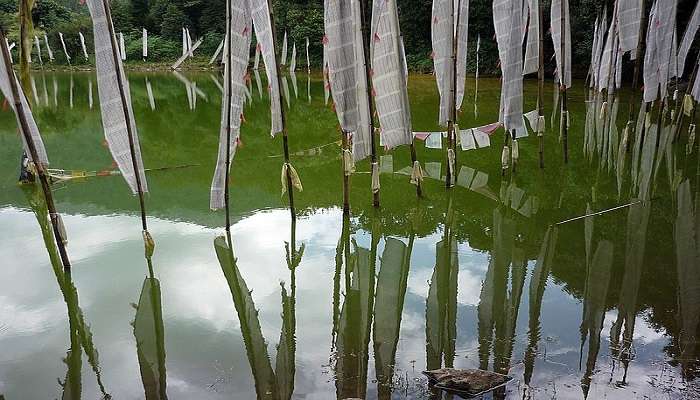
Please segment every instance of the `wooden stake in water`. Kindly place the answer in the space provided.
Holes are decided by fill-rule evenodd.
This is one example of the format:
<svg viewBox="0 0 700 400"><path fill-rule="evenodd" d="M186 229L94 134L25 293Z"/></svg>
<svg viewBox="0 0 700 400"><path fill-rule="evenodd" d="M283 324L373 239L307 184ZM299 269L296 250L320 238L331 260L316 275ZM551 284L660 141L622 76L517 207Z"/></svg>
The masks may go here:
<svg viewBox="0 0 700 400"><path fill-rule="evenodd" d="M363 41L364 53L365 70L367 86L367 93L370 117L371 147L371 160L373 171L378 162L377 153L377 148L374 116L376 112L376 108L372 94L372 80L370 64L368 60L370 57L370 37L371 33L368 28L371 15L369 11L368 0L360 0L361 16L361 28ZM380 195L379 191L373 191L373 207L379 207L380 203ZM415 157L413 145L411 145L412 159L416 158Z"/></svg>
<svg viewBox="0 0 700 400"><path fill-rule="evenodd" d="M273 50L275 57L275 64L278 80L277 84L280 95L280 109L282 125L284 159L284 163L289 167L286 169L286 178L290 212L293 218L296 216L294 202L292 180L289 170L291 166L290 161L288 142L288 135L285 108L281 98L283 91L281 80L282 75L279 60L279 55L277 49L277 45L275 40L276 36L273 6L271 0L267 0L269 9L273 43Z"/></svg>
<svg viewBox="0 0 700 400"><path fill-rule="evenodd" d="M70 269L71 265L66 251L63 234L60 227L60 217L57 212L46 172L43 165L39 160L38 152L30 132L27 116L21 101L20 92L11 64L9 51L7 46L1 45L2 51L2 56L8 75L15 108L20 125L20 131L27 145L30 154L34 163L46 202L53 230L54 236L64 269ZM0 43L5 43L5 31L0 26Z"/></svg>

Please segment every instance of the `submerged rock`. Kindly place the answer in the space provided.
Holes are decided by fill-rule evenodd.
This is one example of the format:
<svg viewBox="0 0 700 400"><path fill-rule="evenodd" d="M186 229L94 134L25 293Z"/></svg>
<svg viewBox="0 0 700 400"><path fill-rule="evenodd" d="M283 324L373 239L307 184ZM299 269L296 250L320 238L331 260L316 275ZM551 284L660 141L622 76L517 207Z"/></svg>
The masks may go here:
<svg viewBox="0 0 700 400"><path fill-rule="evenodd" d="M476 396L494 389L505 384L513 378L509 376L493 372L476 369L462 369L445 368L422 372L427 376L430 382L437 388L447 391L469 396Z"/></svg>

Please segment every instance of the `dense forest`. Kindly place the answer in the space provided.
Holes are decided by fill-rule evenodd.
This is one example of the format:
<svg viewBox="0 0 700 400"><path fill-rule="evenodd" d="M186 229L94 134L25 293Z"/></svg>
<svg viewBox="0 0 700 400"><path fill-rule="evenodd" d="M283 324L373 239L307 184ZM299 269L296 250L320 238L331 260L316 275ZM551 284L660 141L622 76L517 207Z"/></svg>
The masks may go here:
<svg viewBox="0 0 700 400"><path fill-rule="evenodd" d="M181 55L181 27L187 27L193 38L203 37L203 43L195 54L195 60L208 61L223 37L225 22L225 0L111 0L112 12L116 31L124 33L126 41L127 62L141 62L141 29L145 27L149 33L148 62L172 62ZM82 0L35 0L32 14L36 34L41 37L46 33L58 64L66 64L57 32L63 33L68 51L74 64L91 63L82 58L78 32L85 34L89 54L92 47L92 28L87 7ZM322 57L323 17L323 0L273 0L276 27L280 42L285 31L288 35L290 48L296 41L299 56L298 65L302 66L306 63L303 49L307 37L311 43L309 50L312 68L319 69ZM430 30L432 0L398 0L400 20L409 67L413 71L428 72L432 70ZM492 18L492 0L470 0L468 69L475 70L475 53L477 36L481 36L480 63L480 74L498 74L499 70ZM573 73L578 76L586 76L592 42L594 21L604 7L608 7L608 15L612 14L613 1L587 0L570 0L573 50ZM0 22L12 40L18 41L18 0L0 0ZM680 36L695 4L688 0L681 0L679 4L678 22ZM553 52L549 30L545 29L545 67L550 75L554 67ZM549 27L549 10L551 0L542 0L544 7L544 26ZM646 1L647 12L652 2Z"/></svg>

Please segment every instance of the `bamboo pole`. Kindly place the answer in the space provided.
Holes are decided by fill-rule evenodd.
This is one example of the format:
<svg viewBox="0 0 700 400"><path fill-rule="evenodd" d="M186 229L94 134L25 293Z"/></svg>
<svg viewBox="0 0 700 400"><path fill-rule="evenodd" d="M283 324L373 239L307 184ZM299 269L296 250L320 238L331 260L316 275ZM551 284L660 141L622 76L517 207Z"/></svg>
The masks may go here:
<svg viewBox="0 0 700 400"><path fill-rule="evenodd" d="M20 92L10 59L9 51L6 46L0 45L2 49L2 56L8 75L16 113L19 121L21 133L26 143L35 166L46 202L51 222L56 243L64 269L69 270L71 265L65 246L63 234L60 228L60 215L57 213L47 174L43 165L39 160L38 151L31 135L27 118L23 105L21 101ZM0 26L0 43L4 43L5 39L5 34L4 29Z"/></svg>
<svg viewBox="0 0 700 400"><path fill-rule="evenodd" d="M516 130L514 129L510 131L511 137L511 156L512 170L512 174L515 175L516 173L517 159L515 156L515 149L517 145Z"/></svg>
<svg viewBox="0 0 700 400"><path fill-rule="evenodd" d="M560 34L561 48L561 70L559 71L560 83L560 89L562 93L561 116L560 123L562 127L562 143L563 147L564 163L568 163L568 124L567 95L567 90L565 73L566 67L566 47L565 43L566 37L565 30L567 21L565 11L567 10L565 6L565 1L561 0L561 30Z"/></svg>
<svg viewBox="0 0 700 400"><path fill-rule="evenodd" d="M226 72L224 87L228 87L228 92L223 94L227 97L223 100L227 106L226 109L226 143L227 147L226 152L224 196L225 210L225 231L230 234L230 212L229 189L230 169L231 159L230 155L231 135L231 84L232 48L230 35L231 29L231 0L226 0L226 32L225 36L230 37L226 41L227 45L225 50L226 54L226 64L225 68Z"/></svg>
<svg viewBox="0 0 700 400"><path fill-rule="evenodd" d="M345 161L346 151L350 150L349 149L349 145L348 136L345 131L341 127L340 131L342 147L341 152L341 168L343 180L343 213L347 214L350 212L349 197L349 183L350 177L346 169L347 167Z"/></svg>
<svg viewBox="0 0 700 400"><path fill-rule="evenodd" d="M275 64L278 80L277 84L280 95L280 109L282 125L284 160L285 164L288 166L286 175L290 212L294 219L296 215L294 203L292 180L289 172L290 160L288 142L288 132L287 128L286 115L281 97L283 92L281 81L281 70L279 62L279 56L277 51L275 26L273 5L271 0L267 0L269 12L273 42L273 50L275 58Z"/></svg>
<svg viewBox="0 0 700 400"><path fill-rule="evenodd" d="M375 130L376 128L374 118L376 112L376 108L372 94L371 65L367 58L371 58L370 51L370 37L371 33L368 27L371 16L368 7L368 0L360 0L361 18L361 29L363 41L364 58L367 87L367 94L369 106L370 120L371 144L371 160L373 172L378 162L377 155L377 147ZM380 195L379 191L373 191L373 207L380 207ZM415 151L413 145L411 145L412 159L415 158Z"/></svg>
<svg viewBox="0 0 700 400"><path fill-rule="evenodd" d="M539 161L540 170L544 168L544 132L539 132L540 126L539 119L544 116L544 48L544 40L543 17L544 13L543 8L543 2L539 1L538 5L539 33L538 60L539 65L538 68L538 96L537 100L538 114L538 119L537 123L538 133Z"/></svg>
<svg viewBox="0 0 700 400"><path fill-rule="evenodd" d="M451 188L454 184L455 177L452 170L449 150L452 150L454 158L454 166L456 166L456 125L457 121L456 98L457 72L457 57L459 33L460 14L461 0L457 0L456 4L453 3L452 15L452 19L455 26L451 58L452 66L452 79L450 93L450 110L448 122L448 151L446 155L447 162L446 181L446 188ZM454 7L456 5L456 10Z"/></svg>
<svg viewBox="0 0 700 400"><path fill-rule="evenodd" d="M138 193L141 217L142 229L146 234L148 231L147 226L145 206L142 184L135 152L135 138L132 129L128 107L127 98L125 92L124 84L122 80L122 73L119 54L117 53L117 49L115 41L115 35L112 20L109 2L106 0L102 0L105 11L110 38L112 45L111 47L114 65L115 64L117 85L119 89L122 104L122 108L126 122L126 126L132 164Z"/></svg>

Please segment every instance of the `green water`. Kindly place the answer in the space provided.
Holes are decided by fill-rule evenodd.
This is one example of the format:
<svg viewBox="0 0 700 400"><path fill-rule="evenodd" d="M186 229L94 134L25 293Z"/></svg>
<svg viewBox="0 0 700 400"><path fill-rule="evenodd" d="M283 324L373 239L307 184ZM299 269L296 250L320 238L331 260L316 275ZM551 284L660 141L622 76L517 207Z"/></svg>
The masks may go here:
<svg viewBox="0 0 700 400"><path fill-rule="evenodd" d="M545 170L538 170L537 138L521 139L518 172L501 177L502 130L491 136L492 147L458 153L459 185L447 192L438 178L445 174L444 151L417 146L419 158L433 178L426 178L423 199L416 199L415 189L399 171L411 164L408 148L391 150L391 173L381 174L381 209L371 208L369 162L359 162L351 181L351 218L343 219L340 149L336 116L326 104L320 75L297 74L297 96L291 80L288 114L292 162L301 176L305 191L295 193L297 220L293 222L280 186L282 141L269 135L269 104L252 79L252 101L246 106L240 146L231 172L232 243L221 237L224 214L208 210L209 187L216 159L221 95L212 73L185 74L196 90L170 73L132 73L129 77L145 167L186 167L148 172L147 220L156 244L152 279L144 256L137 202L119 175L73 180L53 185L57 208L64 215L73 269L66 275L56 261L40 193L17 186L20 145L13 116L5 104L0 110L0 330L0 394L6 399L99 398L107 393L115 399L216 399L440 398L428 386L420 371L448 366L494 370L514 377L510 384L486 398L576 399L581 398L693 398L699 395L700 275L696 237L697 156L685 156L685 137L664 155L650 189L650 201L557 226L552 224L577 216L633 202L630 161L605 165L597 152L589 159L583 152L587 107L581 81L570 92L570 163L564 166L556 129L551 129L554 89L550 81L546 87ZM53 168L98 171L114 168L102 136L94 75L76 72L72 74L35 74L34 110ZM475 81L469 80L460 122L464 128L497 121L500 82L481 78L475 107ZM409 83L414 131L437 131L437 95L433 76L414 76ZM525 112L536 107L536 82L528 81L525 88ZM620 136L627 117L627 93L623 93L617 118ZM145 80L153 87L155 111L149 105ZM93 86L94 107L89 105L90 79Z"/></svg>

